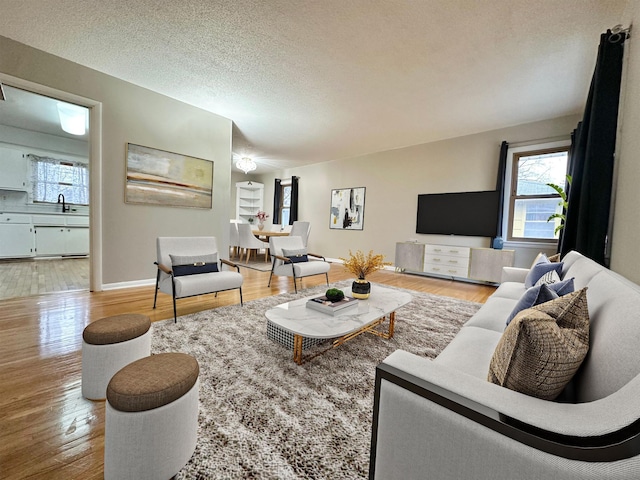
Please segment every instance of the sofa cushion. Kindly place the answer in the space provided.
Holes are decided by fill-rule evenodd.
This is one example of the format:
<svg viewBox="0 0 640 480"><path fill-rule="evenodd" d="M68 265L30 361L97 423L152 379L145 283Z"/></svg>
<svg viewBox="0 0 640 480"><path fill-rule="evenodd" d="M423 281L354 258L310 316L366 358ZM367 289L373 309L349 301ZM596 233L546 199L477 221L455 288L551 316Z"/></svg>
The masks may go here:
<svg viewBox="0 0 640 480"><path fill-rule="evenodd" d="M552 290L558 294L558 296L562 296L575 291L574 282L574 278L572 277L553 284L546 285Z"/></svg>
<svg viewBox="0 0 640 480"><path fill-rule="evenodd" d="M537 281L544 275L549 272L553 270L559 273L562 269L563 263L561 262L557 263L553 262L549 262L546 256L531 268L525 279L524 285L527 288L534 286Z"/></svg>
<svg viewBox="0 0 640 480"><path fill-rule="evenodd" d="M492 295L470 319L465 324L465 326L473 326L495 331L501 335L504 331L505 327L505 320L512 311L518 300L514 299Z"/></svg>
<svg viewBox="0 0 640 480"><path fill-rule="evenodd" d="M488 381L522 393L547 400L555 399L561 392L577 371L585 357L589 347L589 321L587 303L586 288L520 312L509 325L498 343L490 363Z"/></svg>
<svg viewBox="0 0 640 480"><path fill-rule="evenodd" d="M485 379L487 374L487 370L494 351L501 337L501 333L487 329L470 326L464 326L458 333L453 341L452 340L434 360L434 362L453 368L479 379Z"/></svg>
<svg viewBox="0 0 640 480"><path fill-rule="evenodd" d="M558 298L559 295L554 291L549 288L550 287L543 283L542 284L529 288L519 300L509 315L506 319L506 325L508 326L514 317L521 311L542 303Z"/></svg>

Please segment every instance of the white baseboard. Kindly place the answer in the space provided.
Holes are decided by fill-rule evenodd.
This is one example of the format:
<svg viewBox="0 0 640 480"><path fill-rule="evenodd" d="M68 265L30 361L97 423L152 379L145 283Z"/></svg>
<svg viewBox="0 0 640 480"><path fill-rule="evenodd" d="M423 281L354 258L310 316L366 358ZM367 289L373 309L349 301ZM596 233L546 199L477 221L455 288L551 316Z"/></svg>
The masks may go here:
<svg viewBox="0 0 640 480"><path fill-rule="evenodd" d="M138 287L143 286L151 286L155 285L155 279L144 279L144 280L121 282L106 284L102 284L102 290L112 290L130 288Z"/></svg>

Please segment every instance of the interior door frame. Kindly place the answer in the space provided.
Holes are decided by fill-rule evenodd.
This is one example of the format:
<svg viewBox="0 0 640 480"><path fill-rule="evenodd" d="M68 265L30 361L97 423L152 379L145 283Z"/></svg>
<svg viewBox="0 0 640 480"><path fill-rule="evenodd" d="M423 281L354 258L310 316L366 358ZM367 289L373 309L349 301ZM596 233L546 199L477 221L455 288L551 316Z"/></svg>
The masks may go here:
<svg viewBox="0 0 640 480"><path fill-rule="evenodd" d="M89 148L90 198L89 213L90 235L90 250L89 261L90 265L89 284L89 291L102 291L103 287L102 280L102 182L102 103L92 99L42 85L19 78L4 74L0 72L0 82L6 85L59 100L83 106L89 109Z"/></svg>

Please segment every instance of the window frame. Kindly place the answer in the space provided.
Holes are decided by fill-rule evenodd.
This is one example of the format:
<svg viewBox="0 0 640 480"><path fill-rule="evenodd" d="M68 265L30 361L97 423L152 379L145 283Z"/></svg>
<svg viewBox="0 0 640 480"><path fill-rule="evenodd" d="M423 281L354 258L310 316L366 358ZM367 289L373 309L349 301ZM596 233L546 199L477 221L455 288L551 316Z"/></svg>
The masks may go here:
<svg viewBox="0 0 640 480"><path fill-rule="evenodd" d="M280 193L279 200L280 200L278 208L280 216L279 215L280 221L280 226L283 227L285 226L284 221L284 210L287 209L289 210L289 220L290 218L291 209L291 205L287 206L284 206L285 192L286 188L292 189L292 185L290 181L286 183L282 182L280 186ZM291 200L291 193L290 191L289 199ZM289 225L290 223L285 224Z"/></svg>
<svg viewBox="0 0 640 480"><path fill-rule="evenodd" d="M84 191L82 196L86 198L86 203L75 198L67 193L65 200L67 204L72 204L80 206L88 206L90 201L90 178L89 165L81 161L58 158L33 153L29 153L27 157L29 161L28 165L30 182L29 196L32 204L55 204L58 200L40 199L36 197L36 191L39 184L52 185L59 185L58 196L67 187L78 189ZM37 169L35 164L46 164L53 165L57 168L64 167L69 167L83 170L82 175L86 180L86 184L80 184L61 182L40 182L37 176ZM45 191L49 189L45 187Z"/></svg>
<svg viewBox="0 0 640 480"><path fill-rule="evenodd" d="M556 199L561 202L561 196L556 193L533 195L517 195L518 183L518 166L520 158L541 155L563 152L567 152L567 162L565 175L568 171L570 161L569 156L570 144L557 146L540 148L540 146L532 145L528 148L510 152L511 156L511 162L510 166L511 174L507 201L508 209L508 213L506 225L507 239L508 242L520 242L550 244L558 244L558 238L553 239L536 237L517 237L513 236L513 226L516 200L523 199ZM560 185L564 188L565 185Z"/></svg>

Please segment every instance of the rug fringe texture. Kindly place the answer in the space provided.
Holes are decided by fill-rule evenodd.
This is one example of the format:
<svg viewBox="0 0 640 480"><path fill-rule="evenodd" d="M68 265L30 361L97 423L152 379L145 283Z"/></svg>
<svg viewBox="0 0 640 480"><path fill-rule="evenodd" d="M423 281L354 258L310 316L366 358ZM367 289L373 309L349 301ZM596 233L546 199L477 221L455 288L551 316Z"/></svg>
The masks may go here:
<svg viewBox="0 0 640 480"><path fill-rule="evenodd" d="M365 334L300 366L293 363L292 352L267 338L265 311L281 303L298 298L325 293L325 286L265 298L240 305L227 306L179 317L176 325L170 320L153 323L152 331L152 354L175 351L193 355L200 364L200 395L198 440L195 454L176 478L183 479L364 479L368 475L375 367L397 348L432 359L450 342L465 321L478 310L480 304L412 291L413 301L396 312L395 338L388 340ZM341 282L333 286L345 289L351 282Z"/></svg>

